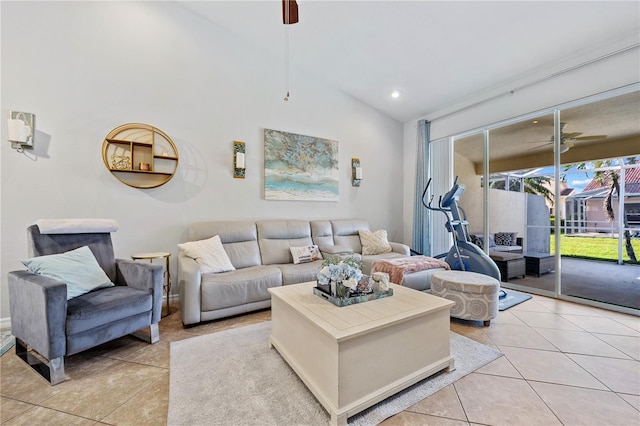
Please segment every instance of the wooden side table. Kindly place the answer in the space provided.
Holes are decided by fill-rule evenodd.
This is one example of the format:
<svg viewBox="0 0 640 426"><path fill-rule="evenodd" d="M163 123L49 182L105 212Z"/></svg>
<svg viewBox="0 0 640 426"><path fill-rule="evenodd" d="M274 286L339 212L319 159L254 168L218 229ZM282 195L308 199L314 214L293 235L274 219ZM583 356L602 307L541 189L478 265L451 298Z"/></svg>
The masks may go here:
<svg viewBox="0 0 640 426"><path fill-rule="evenodd" d="M149 260L152 264L154 259L163 258L165 259L165 270L163 274L163 279L166 275L166 283L163 283L163 288L166 294L167 304L166 314L162 317L167 316L171 313L170 306L170 302L169 298L171 289L170 261L171 253L167 252L152 252L148 253L141 253L135 254L131 256L132 260Z"/></svg>

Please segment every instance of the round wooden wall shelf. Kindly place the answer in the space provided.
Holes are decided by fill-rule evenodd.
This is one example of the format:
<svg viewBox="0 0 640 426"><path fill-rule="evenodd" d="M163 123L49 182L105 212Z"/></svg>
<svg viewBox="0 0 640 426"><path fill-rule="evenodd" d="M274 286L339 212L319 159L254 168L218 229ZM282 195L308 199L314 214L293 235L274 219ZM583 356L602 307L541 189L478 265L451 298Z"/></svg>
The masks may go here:
<svg viewBox="0 0 640 426"><path fill-rule="evenodd" d="M168 182L174 175L177 169L179 157L177 149L171 138L162 131L150 125L139 123L128 123L114 129L105 137L102 147L102 155L105 166L116 178L125 184L137 188L151 188L158 187Z"/></svg>

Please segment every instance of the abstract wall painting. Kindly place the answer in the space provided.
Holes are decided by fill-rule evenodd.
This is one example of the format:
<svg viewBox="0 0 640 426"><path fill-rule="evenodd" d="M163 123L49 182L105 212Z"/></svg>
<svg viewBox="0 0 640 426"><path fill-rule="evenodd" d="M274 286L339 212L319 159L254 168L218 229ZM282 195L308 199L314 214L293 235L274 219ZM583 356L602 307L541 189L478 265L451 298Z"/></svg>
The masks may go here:
<svg viewBox="0 0 640 426"><path fill-rule="evenodd" d="M265 149L265 199L270 200L334 201L339 201L339 175L338 142L331 140L268 129L264 129Z"/></svg>

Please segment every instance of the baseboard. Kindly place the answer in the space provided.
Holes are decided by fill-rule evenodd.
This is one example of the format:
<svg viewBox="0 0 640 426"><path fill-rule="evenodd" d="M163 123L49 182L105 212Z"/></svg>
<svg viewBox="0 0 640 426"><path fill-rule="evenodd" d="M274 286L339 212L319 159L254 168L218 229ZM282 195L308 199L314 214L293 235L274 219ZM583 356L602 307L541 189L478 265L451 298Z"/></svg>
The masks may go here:
<svg viewBox="0 0 640 426"><path fill-rule="evenodd" d="M0 318L0 328L3 329L10 329L11 327L11 319L10 317L8 318Z"/></svg>

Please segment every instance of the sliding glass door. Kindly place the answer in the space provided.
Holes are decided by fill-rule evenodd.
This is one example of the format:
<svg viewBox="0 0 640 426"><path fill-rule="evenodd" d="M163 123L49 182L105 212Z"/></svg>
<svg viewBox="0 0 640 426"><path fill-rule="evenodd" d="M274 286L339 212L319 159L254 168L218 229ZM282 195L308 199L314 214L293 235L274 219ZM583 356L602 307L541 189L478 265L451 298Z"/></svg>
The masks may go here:
<svg viewBox="0 0 640 426"><path fill-rule="evenodd" d="M604 303L624 308L640 309L640 288L638 281L640 270L635 252L640 252L640 239L636 235L640 229L633 220L636 202L640 202L640 195L635 187L640 185L640 177L637 163L640 153L640 120L640 94L636 91L583 104L561 110L561 160L560 169L569 190L562 201L565 212L559 237L562 259L562 266L560 294L581 300L587 303Z"/></svg>
<svg viewBox="0 0 640 426"><path fill-rule="evenodd" d="M640 308L640 265L637 261L640 256L640 142L640 93L636 89L603 95L591 100L581 100L563 107L524 117L453 138L455 173L467 188L459 203L467 213L470 233L477 244L483 246L488 237L488 252L501 268L503 286L595 305L604 304L624 310ZM524 274L519 268L524 261Z"/></svg>

